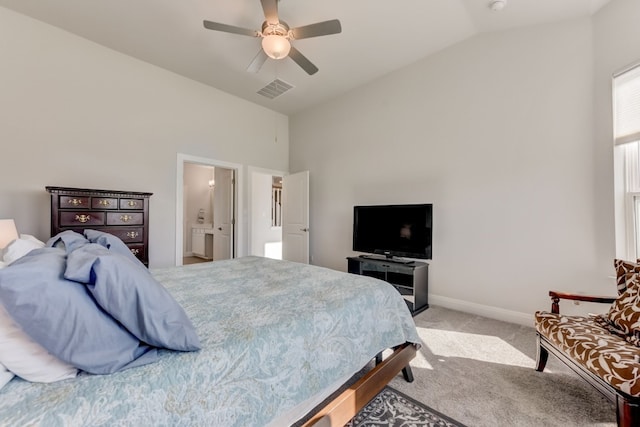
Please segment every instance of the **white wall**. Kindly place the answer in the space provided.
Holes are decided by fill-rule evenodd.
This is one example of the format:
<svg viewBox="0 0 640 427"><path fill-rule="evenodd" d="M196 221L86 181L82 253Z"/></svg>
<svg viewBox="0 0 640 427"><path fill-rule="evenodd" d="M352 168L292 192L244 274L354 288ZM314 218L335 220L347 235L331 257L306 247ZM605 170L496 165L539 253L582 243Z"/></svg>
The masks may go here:
<svg viewBox="0 0 640 427"><path fill-rule="evenodd" d="M356 204L433 202L434 206L433 259L430 263L430 302L531 325L534 310L550 308L548 289L602 293L614 293L611 264L613 249L610 195L610 156L598 157L603 151L594 143L594 59L591 20L586 19L483 35L461 43L326 104L290 118L290 171L311 171L311 256L315 264L346 270L345 256L351 255L352 206Z"/></svg>
<svg viewBox="0 0 640 427"><path fill-rule="evenodd" d="M50 236L50 204L45 185L153 192L150 202L150 267L175 265L176 191L176 165L177 153L278 170L288 170L288 117L103 47L68 33L0 7L0 142L0 218L15 218L20 232L34 235L43 240ZM278 142L274 141L274 122L278 127ZM239 242L246 248L248 242Z"/></svg>
<svg viewBox="0 0 640 427"><path fill-rule="evenodd" d="M595 84L596 115L595 126L596 156L599 161L595 162L596 174L595 186L599 195L598 203L609 207L609 210L601 212L603 216L598 222L609 223L613 222L614 190L612 183L613 152L612 147L613 124L612 117L612 75L630 65L640 63L640 26L637 21L640 16L640 2L633 0L615 0L602 9L594 18ZM613 233L606 227L596 230L599 242L613 239ZM622 230L619 228L616 253L620 255L626 252ZM624 222L624 205L619 203L625 198L618 196L617 221ZM603 254L602 258L606 260L608 254ZM618 190L623 187L620 183Z"/></svg>
<svg viewBox="0 0 640 427"><path fill-rule="evenodd" d="M331 102L291 118L291 169L287 157L289 147L286 117L108 49L0 7L0 218L15 218L21 232L49 238L49 198L43 187L49 185L151 192L151 266L173 265L175 250L176 153L180 153L271 169L311 172L311 253L314 263L344 270L351 245L352 205L367 203L434 202L434 257L430 267L430 301L527 322L534 309L548 308L548 288L611 294L611 261L614 255L610 82L612 72L640 59L640 28L634 20L640 13L640 1L614 0L593 18L480 36L455 46ZM278 123L278 143L273 140L274 117Z"/></svg>

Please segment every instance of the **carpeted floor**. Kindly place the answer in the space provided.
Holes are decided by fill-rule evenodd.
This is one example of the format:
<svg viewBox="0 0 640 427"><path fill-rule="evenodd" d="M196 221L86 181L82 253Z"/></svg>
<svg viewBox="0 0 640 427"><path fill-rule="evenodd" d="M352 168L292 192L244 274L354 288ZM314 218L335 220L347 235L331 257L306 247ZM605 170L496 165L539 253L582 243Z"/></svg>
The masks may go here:
<svg viewBox="0 0 640 427"><path fill-rule="evenodd" d="M551 355L544 373L535 372L536 341L534 327L526 327L437 307L432 307L414 318L423 346L411 364L415 379L414 383L407 383L400 374L391 381L390 386L435 410L469 426L517 426L521 427L558 426L585 426L612 427L616 425L614 405Z"/></svg>

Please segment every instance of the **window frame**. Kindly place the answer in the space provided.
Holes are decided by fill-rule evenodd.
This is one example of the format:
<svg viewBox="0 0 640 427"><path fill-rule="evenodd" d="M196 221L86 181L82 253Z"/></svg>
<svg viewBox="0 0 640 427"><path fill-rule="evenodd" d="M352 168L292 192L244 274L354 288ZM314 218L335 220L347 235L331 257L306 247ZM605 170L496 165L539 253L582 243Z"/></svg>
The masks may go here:
<svg viewBox="0 0 640 427"><path fill-rule="evenodd" d="M640 156L631 158L631 150L626 149L631 144L637 144L636 153L640 153L640 135L637 131L640 127L640 118L636 119L635 112L640 104L640 92L637 87L640 82L640 61L615 73L612 77L611 83L612 97L611 96L613 129L612 133L614 154L613 158L615 215L616 257L629 260L637 260L640 256ZM618 129L617 123L631 124L637 132L627 132L623 135L624 130ZM633 117L631 122L620 122L621 118ZM627 88L629 92L621 91L620 88ZM627 85L630 81L635 83ZM631 99L628 94L632 94ZM629 115L630 110L633 114ZM634 170L630 171L631 166Z"/></svg>

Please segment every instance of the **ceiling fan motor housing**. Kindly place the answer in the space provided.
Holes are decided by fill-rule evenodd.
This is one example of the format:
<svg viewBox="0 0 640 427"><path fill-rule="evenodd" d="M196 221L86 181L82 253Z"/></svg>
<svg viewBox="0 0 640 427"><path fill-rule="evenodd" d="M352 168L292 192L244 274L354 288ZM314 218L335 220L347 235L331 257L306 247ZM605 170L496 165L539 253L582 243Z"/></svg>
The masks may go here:
<svg viewBox="0 0 640 427"><path fill-rule="evenodd" d="M291 40L292 37L289 26L283 21L281 21L276 24L271 24L266 21L264 21L262 25L262 36L265 37L271 35L276 35L284 37Z"/></svg>

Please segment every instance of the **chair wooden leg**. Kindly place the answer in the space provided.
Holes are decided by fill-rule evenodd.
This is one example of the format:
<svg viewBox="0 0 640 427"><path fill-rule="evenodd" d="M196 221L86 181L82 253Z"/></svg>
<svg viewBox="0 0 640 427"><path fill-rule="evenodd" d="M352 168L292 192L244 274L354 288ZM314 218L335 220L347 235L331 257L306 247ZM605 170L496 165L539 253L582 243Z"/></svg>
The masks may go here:
<svg viewBox="0 0 640 427"><path fill-rule="evenodd" d="M544 348L542 346L540 341L540 337L541 336L537 335L537 348L536 367L536 371L542 372L544 369L546 365L548 358L548 351Z"/></svg>
<svg viewBox="0 0 640 427"><path fill-rule="evenodd" d="M640 425L640 405L631 403L622 397L618 395L616 400L617 416L617 425L620 427L632 427Z"/></svg>

